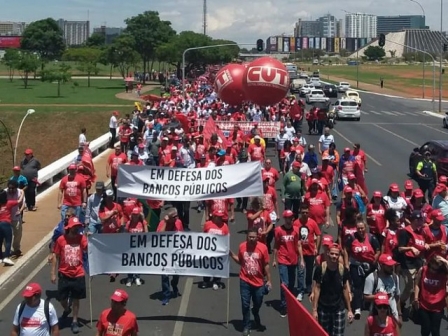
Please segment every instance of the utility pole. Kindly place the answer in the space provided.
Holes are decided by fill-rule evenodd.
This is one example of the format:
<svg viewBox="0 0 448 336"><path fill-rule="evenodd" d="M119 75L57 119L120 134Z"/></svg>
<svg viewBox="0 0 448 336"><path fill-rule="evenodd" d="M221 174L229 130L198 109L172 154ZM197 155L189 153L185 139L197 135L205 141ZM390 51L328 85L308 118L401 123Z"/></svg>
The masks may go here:
<svg viewBox="0 0 448 336"><path fill-rule="evenodd" d="M207 35L207 0L203 0L203 34L206 35Z"/></svg>

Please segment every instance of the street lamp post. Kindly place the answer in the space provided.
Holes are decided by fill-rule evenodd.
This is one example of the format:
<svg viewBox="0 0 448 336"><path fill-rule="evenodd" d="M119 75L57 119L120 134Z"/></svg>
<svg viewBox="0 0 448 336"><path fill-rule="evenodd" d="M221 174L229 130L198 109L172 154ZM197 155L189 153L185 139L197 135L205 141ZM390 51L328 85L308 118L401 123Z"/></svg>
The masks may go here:
<svg viewBox="0 0 448 336"><path fill-rule="evenodd" d="M423 81L422 94L422 98L425 98L425 82L426 80L425 75L425 71L426 55L427 54L423 53L423 70L422 68L423 76ZM410 1L415 3L419 6L422 11L423 15L423 17L426 17L424 8L423 7L417 0L410 0ZM426 40L423 41L425 50L426 52Z"/></svg>
<svg viewBox="0 0 448 336"><path fill-rule="evenodd" d="M7 136L10 148L12 161L12 165L16 164L15 163L14 156L14 147L13 147L11 135L8 129L8 128L2 120L0 118L0 123L3 127L5 131L6 136Z"/></svg>
<svg viewBox="0 0 448 336"><path fill-rule="evenodd" d="M27 112L23 118L19 127L17 135L14 149L13 162L14 166L16 164L17 152L18 145L21 131L23 125L26 118L31 114L35 113L35 110L33 109L28 109Z"/></svg>
<svg viewBox="0 0 448 336"><path fill-rule="evenodd" d="M440 60L439 65L440 63L439 76L439 107L438 109L440 114L442 111L442 72L443 54L444 42L445 42L443 34L443 0L440 0Z"/></svg>

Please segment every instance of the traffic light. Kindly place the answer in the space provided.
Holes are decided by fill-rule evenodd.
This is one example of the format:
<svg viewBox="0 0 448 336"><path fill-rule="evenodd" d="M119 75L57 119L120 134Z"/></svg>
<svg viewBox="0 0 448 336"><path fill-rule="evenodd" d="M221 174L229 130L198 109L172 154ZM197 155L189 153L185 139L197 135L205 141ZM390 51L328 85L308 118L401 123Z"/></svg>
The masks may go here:
<svg viewBox="0 0 448 336"><path fill-rule="evenodd" d="M378 43L380 47L384 47L385 45L386 39L385 34L380 34L379 37L379 41Z"/></svg>
<svg viewBox="0 0 448 336"><path fill-rule="evenodd" d="M261 52L262 50L263 52L264 48L263 44L264 44L262 39L258 39L256 43L257 51Z"/></svg>
<svg viewBox="0 0 448 336"><path fill-rule="evenodd" d="M447 52L448 50L448 44L445 43L443 46L444 53L445 52Z"/></svg>

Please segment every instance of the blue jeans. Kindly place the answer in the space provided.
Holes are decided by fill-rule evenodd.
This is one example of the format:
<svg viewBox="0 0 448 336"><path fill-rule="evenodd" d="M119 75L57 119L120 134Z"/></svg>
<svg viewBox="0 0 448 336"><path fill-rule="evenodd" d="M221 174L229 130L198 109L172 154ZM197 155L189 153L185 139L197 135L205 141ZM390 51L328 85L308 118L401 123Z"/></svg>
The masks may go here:
<svg viewBox="0 0 448 336"><path fill-rule="evenodd" d="M100 233L102 232L102 224L100 223L89 223L88 230L89 232L93 234Z"/></svg>
<svg viewBox="0 0 448 336"><path fill-rule="evenodd" d="M13 232L11 224L7 222L0 222L0 259L9 258L11 254L11 248L12 244ZM5 252L2 252L2 249L4 243L5 248Z"/></svg>
<svg viewBox="0 0 448 336"><path fill-rule="evenodd" d="M278 267L280 279L281 284L284 284L288 288L291 293L294 293L296 274L297 265L288 265L278 264ZM284 290L281 288L280 292L281 296L281 308L286 308L286 300Z"/></svg>
<svg viewBox="0 0 448 336"><path fill-rule="evenodd" d="M299 264L298 269L297 276L298 280L297 287L298 294L303 294L307 293L307 294L311 293L312 281L313 272L315 259L315 256L311 256L305 255L304 258L304 265L303 269Z"/></svg>
<svg viewBox="0 0 448 336"><path fill-rule="evenodd" d="M169 276L163 274L161 278L162 282L162 288L163 298L168 301L171 297L171 288L172 286L172 290L174 293L178 293L178 289L179 277L178 275L173 275L172 278L171 283L171 287L170 288L170 283Z"/></svg>
<svg viewBox="0 0 448 336"><path fill-rule="evenodd" d="M253 306L252 310L255 320L259 320L259 311L263 302L263 294L264 286L258 287L253 286L246 282L240 279L240 292L242 309L243 319L243 325L245 330L250 330L251 326L250 312L251 300L252 299Z"/></svg>
<svg viewBox="0 0 448 336"><path fill-rule="evenodd" d="M67 210L71 208L72 209L75 211L75 215L81 222L81 213L82 207L80 206L74 206L62 205L61 210L61 218L64 222Z"/></svg>

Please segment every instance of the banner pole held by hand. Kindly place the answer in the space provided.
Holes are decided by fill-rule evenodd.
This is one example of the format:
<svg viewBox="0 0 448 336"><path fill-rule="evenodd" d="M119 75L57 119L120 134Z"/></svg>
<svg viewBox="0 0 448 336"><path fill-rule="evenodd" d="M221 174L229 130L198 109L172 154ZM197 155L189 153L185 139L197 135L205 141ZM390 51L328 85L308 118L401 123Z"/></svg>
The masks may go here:
<svg viewBox="0 0 448 336"><path fill-rule="evenodd" d="M89 297L90 315L90 326L93 327L93 316L92 299L92 278L90 275L89 280Z"/></svg>
<svg viewBox="0 0 448 336"><path fill-rule="evenodd" d="M230 304L230 276L227 280L227 321L226 326L227 324L227 329L229 329L229 320Z"/></svg>

